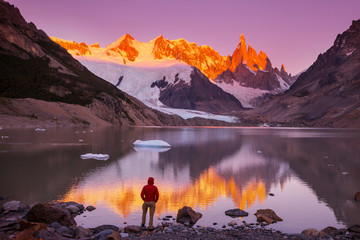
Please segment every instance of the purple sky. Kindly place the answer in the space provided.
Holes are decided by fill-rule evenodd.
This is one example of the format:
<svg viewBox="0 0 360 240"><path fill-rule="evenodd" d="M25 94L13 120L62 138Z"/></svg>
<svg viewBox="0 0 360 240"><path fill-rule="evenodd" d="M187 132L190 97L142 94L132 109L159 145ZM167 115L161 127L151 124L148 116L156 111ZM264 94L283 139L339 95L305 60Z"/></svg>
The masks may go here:
<svg viewBox="0 0 360 240"><path fill-rule="evenodd" d="M223 55L232 54L238 44L241 33L245 35L246 41L258 52L262 50L268 55L274 66L279 68L283 62L288 72L295 74L309 67L316 59L319 53L326 51L333 43L338 33L345 31L351 24L352 20L360 19L360 0L262 0L221 0L217 1L209 0L109 0L8 0L19 8L22 14L28 22L32 21L49 35L69 40L91 44L98 41L103 48L128 32L137 40L146 42L162 34L166 38L171 39L184 38L188 41L195 42L199 45L209 45Z"/></svg>

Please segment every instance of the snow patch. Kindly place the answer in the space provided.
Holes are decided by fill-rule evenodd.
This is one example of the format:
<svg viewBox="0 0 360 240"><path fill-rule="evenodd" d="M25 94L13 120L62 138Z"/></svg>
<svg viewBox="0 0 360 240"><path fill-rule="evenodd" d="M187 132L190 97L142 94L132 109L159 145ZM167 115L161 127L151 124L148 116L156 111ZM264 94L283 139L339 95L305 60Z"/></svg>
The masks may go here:
<svg viewBox="0 0 360 240"><path fill-rule="evenodd" d="M233 81L233 84L228 84L223 82L221 83L215 83L215 84L226 92L230 93L231 94L239 100L244 107L252 108L253 107L250 103L251 99L261 96L269 92L269 91L266 90L256 89L248 87L244 87L238 84L237 82Z"/></svg>
<svg viewBox="0 0 360 240"><path fill-rule="evenodd" d="M191 66L181 63L176 64L169 67L150 67L152 68L141 67L127 66L110 62L96 61L90 61L79 56L78 60L92 72L96 75L106 80L116 86L121 90L129 94L142 101L147 101L156 106L161 106L162 104L159 100L160 91L158 87L151 87L152 83L153 83L164 78L170 84L175 84L175 76L184 81L185 83L190 84L191 79L190 75L193 70ZM123 79L118 85L119 79L122 75Z"/></svg>
<svg viewBox="0 0 360 240"><path fill-rule="evenodd" d="M162 140L149 140L147 141L137 140L133 143L135 147L144 147L151 148L149 147L156 148L168 148L172 146L166 142Z"/></svg>
<svg viewBox="0 0 360 240"><path fill-rule="evenodd" d="M109 159L109 155L107 154L100 154L86 153L88 154L84 154L80 156L82 160L83 159L90 159L103 160L107 160Z"/></svg>
<svg viewBox="0 0 360 240"><path fill-rule="evenodd" d="M277 74L276 74L278 82L280 83L280 88L281 90L285 90L289 89L290 86L284 81L284 79Z"/></svg>

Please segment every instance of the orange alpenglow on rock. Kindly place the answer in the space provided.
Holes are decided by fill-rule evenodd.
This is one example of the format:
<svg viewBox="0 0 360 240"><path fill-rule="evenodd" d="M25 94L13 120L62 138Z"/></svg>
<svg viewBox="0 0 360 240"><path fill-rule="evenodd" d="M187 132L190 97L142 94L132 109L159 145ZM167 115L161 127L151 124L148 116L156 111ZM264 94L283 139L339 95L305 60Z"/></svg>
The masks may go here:
<svg viewBox="0 0 360 240"><path fill-rule="evenodd" d="M236 67L240 64L244 64L248 66L251 70L256 71L261 70L265 70L268 62L268 58L266 54L264 52L260 51L259 55L256 53L255 49L252 48L250 44L248 48L247 49L245 38L243 34L241 34L240 41L238 45L231 58L231 61L229 69L233 72L235 71Z"/></svg>
<svg viewBox="0 0 360 240"><path fill-rule="evenodd" d="M92 56L92 50L96 56L99 52L103 61L108 57L111 62L115 57L117 63L126 65L134 63L140 63L146 59L146 65L150 67L160 61L169 60L174 62L179 61L195 67L205 74L210 80L214 81L222 73L227 70L234 72L239 65L243 64L251 70L255 72L259 70L263 70L270 71L272 67L270 61L265 53L261 50L258 55L256 51L251 45L247 46L244 35L241 33L240 41L232 56L222 56L212 48L206 45L198 46L196 43L188 42L184 39L170 40L166 39L161 35L155 39L148 42L139 42L133 38L130 34L126 34L113 43L108 45L106 48L101 48L98 43L88 46L84 43L78 43L57 38L51 37L52 40L68 50L69 53L76 56L84 56L82 55Z"/></svg>

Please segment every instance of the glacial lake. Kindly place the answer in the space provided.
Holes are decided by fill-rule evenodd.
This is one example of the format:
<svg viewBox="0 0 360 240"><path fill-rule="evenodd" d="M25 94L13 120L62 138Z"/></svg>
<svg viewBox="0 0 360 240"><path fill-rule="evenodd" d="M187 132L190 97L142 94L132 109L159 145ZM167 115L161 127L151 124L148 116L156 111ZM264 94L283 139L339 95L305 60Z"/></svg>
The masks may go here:
<svg viewBox="0 0 360 240"><path fill-rule="evenodd" d="M339 129L267 128L250 128L144 127L107 127L101 128L88 127L84 128L57 128L38 131L31 129L0 129L0 196L5 196L9 199L0 201L0 205L10 200L19 200L27 204L55 200L79 202L85 206L92 205L98 209L76 216L77 224L86 227L93 227L103 224L112 224L121 227L132 224L139 225L141 220L141 204L140 191L150 175L155 178L155 185L159 188L160 198L156 208L154 225L160 224L163 217L170 215L176 218L177 210L187 205L203 214L197 225L220 228L231 221L252 223L256 223L255 213L257 209L273 209L284 221L273 224L267 227L290 233L298 233L310 227L320 230L328 226L340 228L360 223L360 203L354 202L354 194L360 191L360 130ZM155 139L164 140L170 144L171 148L167 150L134 148L133 142L137 140L152 140ZM225 210L239 208L249 212L249 217L233 218L224 215ZM88 153L109 154L109 160L80 159L80 155Z"/></svg>

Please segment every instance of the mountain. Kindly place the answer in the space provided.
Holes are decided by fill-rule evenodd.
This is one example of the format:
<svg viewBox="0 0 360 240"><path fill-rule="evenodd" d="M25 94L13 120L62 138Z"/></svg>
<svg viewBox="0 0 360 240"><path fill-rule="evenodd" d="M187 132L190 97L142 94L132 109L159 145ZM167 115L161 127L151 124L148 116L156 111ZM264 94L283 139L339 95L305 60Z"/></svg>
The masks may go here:
<svg viewBox="0 0 360 240"><path fill-rule="evenodd" d="M27 23L17 8L4 1L0 0L0 107L0 125L12 125L31 126L36 124L49 126L78 125L90 125L95 124L108 125L112 124L119 125L175 125L208 124L197 120L187 121L177 116L164 114L148 107L138 100L121 91L106 81L94 75L70 55L66 50L55 43L42 31L37 29L33 23ZM86 53L86 45L80 44L78 50L80 54ZM70 42L69 46L75 47ZM96 48L96 44L91 47Z"/></svg>
<svg viewBox="0 0 360 240"><path fill-rule="evenodd" d="M89 61L101 62L105 61L119 64L127 66L144 67L150 68L157 67L170 67L175 64L183 63L197 68L214 83L224 91L236 97L244 107L251 107L255 106L270 94L276 94L285 90L295 81L295 78L288 74L283 65L280 71L276 68L273 68L269 59L265 53L261 51L258 55L255 50L250 46L247 48L244 35L241 35L240 42L232 56L222 56L216 51L207 45L199 46L195 43L188 42L184 39L170 40L160 36L148 42L140 42L133 38L130 34L126 34L111 44L102 49L98 44L88 46L86 43L78 43L53 37L50 38L63 47L90 70ZM95 69L94 73L103 78L111 82L105 75L102 75ZM204 92L208 91L204 88Z"/></svg>
<svg viewBox="0 0 360 240"><path fill-rule="evenodd" d="M261 107L250 112L252 116L259 116L258 121L277 123L284 125L297 126L326 127L360 127L360 24L360 20L353 21L349 29L337 36L332 47L324 53L319 55L317 59L306 71L301 74L293 85L284 93L266 100Z"/></svg>

